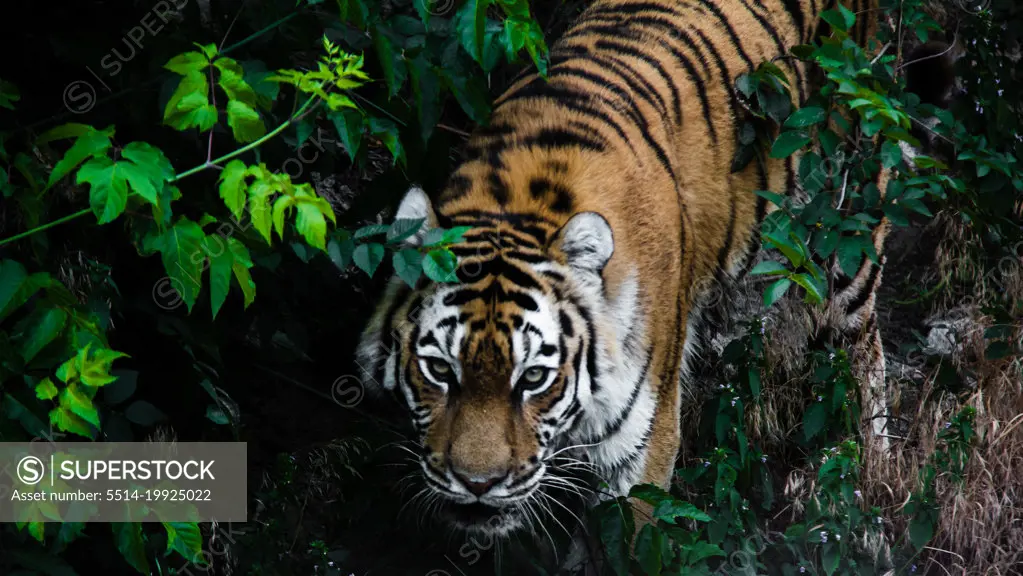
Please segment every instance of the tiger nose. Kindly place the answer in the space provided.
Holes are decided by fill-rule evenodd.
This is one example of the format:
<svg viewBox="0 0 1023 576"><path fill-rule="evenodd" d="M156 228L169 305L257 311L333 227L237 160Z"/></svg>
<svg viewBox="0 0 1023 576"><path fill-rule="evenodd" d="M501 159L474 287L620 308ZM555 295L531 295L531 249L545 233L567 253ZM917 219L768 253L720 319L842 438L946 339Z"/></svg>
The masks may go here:
<svg viewBox="0 0 1023 576"><path fill-rule="evenodd" d="M457 470L453 470L454 474L465 487L473 494L478 497L485 495L489 490L504 479L507 474L506 470L485 475L471 475L459 473Z"/></svg>

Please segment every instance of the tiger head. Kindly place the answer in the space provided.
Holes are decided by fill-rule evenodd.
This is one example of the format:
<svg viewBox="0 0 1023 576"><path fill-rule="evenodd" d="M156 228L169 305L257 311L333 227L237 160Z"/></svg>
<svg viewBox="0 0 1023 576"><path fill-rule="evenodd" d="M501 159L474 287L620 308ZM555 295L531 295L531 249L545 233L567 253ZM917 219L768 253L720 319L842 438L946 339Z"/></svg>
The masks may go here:
<svg viewBox="0 0 1023 576"><path fill-rule="evenodd" d="M604 300L601 274L615 247L608 222L595 212L580 212L538 236L522 233L528 227L504 214L478 211L473 214L439 216L445 222L467 223L473 226L451 250L459 257L458 283L435 283L422 278L414 289L394 277L362 337L356 357L368 389L394 394L406 407L417 437L418 467L445 520L462 529L503 535L525 524L529 500L567 480L555 476L560 448L568 448L572 434L582 428L591 398L591 380L600 368L597 320ZM438 217L423 190L414 187L406 194L395 217L425 219L427 224L408 243L420 246L429 228L438 226Z"/></svg>

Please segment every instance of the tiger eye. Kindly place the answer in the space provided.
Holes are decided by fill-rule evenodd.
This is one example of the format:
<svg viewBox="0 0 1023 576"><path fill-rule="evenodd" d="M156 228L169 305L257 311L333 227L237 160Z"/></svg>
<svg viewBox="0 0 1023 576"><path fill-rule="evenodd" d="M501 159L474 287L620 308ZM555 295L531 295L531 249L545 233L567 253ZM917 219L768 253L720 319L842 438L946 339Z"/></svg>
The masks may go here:
<svg viewBox="0 0 1023 576"><path fill-rule="evenodd" d="M545 378L546 374L546 368L538 367L527 369L523 376L526 381L532 384L535 384L540 382Z"/></svg>
<svg viewBox="0 0 1023 576"><path fill-rule="evenodd" d="M442 360L434 359L429 359L429 366L431 370L435 375L440 376L445 376L451 372L451 368L447 363Z"/></svg>

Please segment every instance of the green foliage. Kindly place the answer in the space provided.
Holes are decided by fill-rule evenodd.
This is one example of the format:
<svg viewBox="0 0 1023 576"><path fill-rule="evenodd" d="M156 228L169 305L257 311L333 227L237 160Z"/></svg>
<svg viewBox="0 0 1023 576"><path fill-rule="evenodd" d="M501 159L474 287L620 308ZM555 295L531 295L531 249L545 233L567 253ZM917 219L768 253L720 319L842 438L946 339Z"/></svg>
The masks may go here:
<svg viewBox="0 0 1023 576"><path fill-rule="evenodd" d="M300 323L278 317L278 308L289 314L303 298L281 296L296 284L295 277L334 277L358 269L366 283L388 265L403 283L456 282L457 257L448 247L459 242L467 227L424 229L424 220L398 220L385 226L372 221L427 167L444 170L425 145L446 147L436 128L443 123L486 123L490 110L487 75L525 55L544 73L547 63L545 37L525 0L479 0L448 11L424 0L386 5L362 1L292 3L285 18L262 21L282 6L267 0L230 25L228 33L250 27L251 36L233 45L191 41L186 35L208 34L205 29L178 25L143 53L165 80L158 104L153 92L139 91L109 123L95 112L41 133L0 131L0 154L4 259L0 260L0 440L57 439L128 440L163 423L196 437L237 436L242 410L228 392L232 371L208 330L214 320L221 340L259 341L257 355L281 364L281 349L306 360ZM0 570L40 569L42 559L88 539L117 551L119 566L141 573L172 574L191 563L203 566L204 534L196 523L114 524L111 528L42 522L40 517L4 528L5 553ZM343 216L305 172L315 162L316 170L349 171L373 182L368 203ZM28 98L14 83L0 79L0 110L21 111ZM280 55L308 51L308 37L322 38L314 62L271 68ZM167 390L187 399L182 410L163 394ZM446 100L455 100L465 115L446 113ZM158 383L167 369L178 375L172 386ZM55 573L75 573L59 558L54 558ZM327 150L324 124L339 143ZM145 140L122 141L122 134L145 134ZM314 146L327 153L310 161L308 151ZM275 48L268 52L261 41L273 35ZM389 165L379 166L377 153L390 155ZM231 291L240 293L240 306L229 303ZM296 158L302 168L297 175L287 164ZM302 19L302 34L289 27ZM148 118L155 104L159 118ZM193 412L202 424L191 426Z"/></svg>

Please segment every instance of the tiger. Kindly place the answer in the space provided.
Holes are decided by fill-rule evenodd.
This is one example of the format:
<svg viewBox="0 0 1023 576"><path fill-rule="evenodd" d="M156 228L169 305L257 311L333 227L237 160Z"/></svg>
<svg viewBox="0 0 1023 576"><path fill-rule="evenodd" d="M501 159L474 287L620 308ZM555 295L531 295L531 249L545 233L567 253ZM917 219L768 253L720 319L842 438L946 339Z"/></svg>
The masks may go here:
<svg viewBox="0 0 1023 576"><path fill-rule="evenodd" d="M393 215L396 220L423 220L422 228L404 242L421 249L432 229L469 228L450 249L458 259L455 282L435 282L423 276L414 287L393 275L362 333L355 357L367 389L402 403L415 434L417 471L438 501L438 517L463 530L505 535L529 524L529 503L563 482L557 475L565 462L585 463L607 486L605 497L627 495L632 485L649 483L668 489L680 446L681 392L696 356L695 348L708 292L748 272L760 246L759 226L775 208L754 190L794 191L800 155L754 162L732 173L740 120L735 78L772 59L790 76L796 106L813 90L808 67L797 59L783 57L791 46L808 42L828 28L821 16L836 0L595 0L551 47L546 78L533 68L523 71L495 101L489 122L475 129L443 189L432 195L415 185L406 192ZM869 349L870 372L883 383L884 359L874 308L887 225L874 231L879 263L865 259L853 278L833 269L839 289L823 314L831 325ZM850 37L862 43L870 36L876 0L842 0L859 17Z"/></svg>

